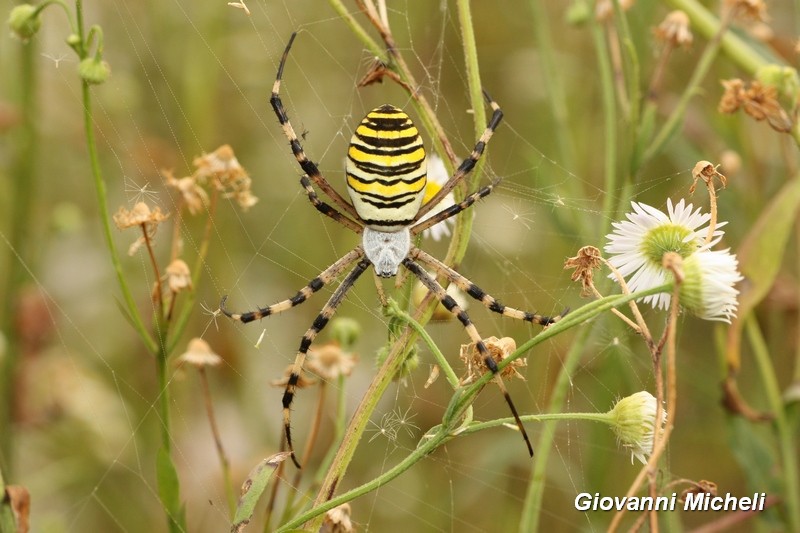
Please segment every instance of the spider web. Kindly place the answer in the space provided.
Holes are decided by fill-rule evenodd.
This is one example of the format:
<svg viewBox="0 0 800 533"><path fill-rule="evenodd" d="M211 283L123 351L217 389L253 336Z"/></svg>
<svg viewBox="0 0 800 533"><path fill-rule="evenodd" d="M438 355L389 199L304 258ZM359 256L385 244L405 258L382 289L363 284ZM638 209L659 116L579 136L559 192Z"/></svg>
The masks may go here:
<svg viewBox="0 0 800 533"><path fill-rule="evenodd" d="M386 101L411 109L408 94L391 82L355 89L372 59L333 11L312 1L245 1L250 13L224 2L88 2L86 18L105 27L105 54L115 74L94 92L97 103L94 115L112 207L150 201L171 212L177 206L160 181L163 168L188 175L194 157L227 142L253 177L258 204L245 214L227 202L219 211L189 337L204 336L224 357L226 364L210 376L214 405L237 488L252 467L281 446L280 390L269 386L294 359L299 339L332 291L328 288L298 309L246 327L218 318L214 311L223 293L237 309L249 309L285 298L356 244L358 239L311 209L297 181L299 171L267 101L275 71L290 31L301 30L286 69L281 97L309 156L338 190L343 191L343 156L353 125L369 110ZM28 274L30 304L47 341L22 362L14 476L34 494L33 530L161 531L166 527L155 477L160 395L152 362L108 297L117 292L98 230L82 143L77 141L81 106L80 94L59 21L46 18L36 65L49 97L41 100L47 157L39 174L59 178L42 191L40 211L49 210L57 229L39 228L41 246L34 265L15 255ZM518 9L502 3L494 9L474 5L482 80L507 114L490 145L481 183L503 176L502 186L475 207L473 238L459 271L509 306L549 314L582 304L561 263L582 245L600 243L568 222L587 213L601 221L603 193L588 164L563 158L539 122L549 122L545 98L536 82L536 48L513 15ZM391 483L351 504L360 531L390 531L396 522L419 531L495 531L516 529L532 466L517 432L498 429L454 440ZM466 156L475 144L456 14L449 3L391 5L389 16L401 53L409 60L459 156ZM220 531L230 527L224 492L197 377L192 371L171 368L171 442L191 531ZM391 387L380 404L339 493L383 473L414 448L425 431L439 422L452 392L442 378L425 388L432 355L420 344L421 368ZM589 516L570 507L575 494L598 486L596 474L585 474L600 454L627 469L628 456L617 449L609 431L585 423L561 423L551 457L542 522L549 529L598 528ZM611 321L595 335L563 409L606 411L615 397L648 387L650 363L632 355L630 334ZM388 324L380 312L374 286L365 275L337 313L357 320L363 331L356 348L361 360L344 393L350 414L375 372L374 354L386 343ZM570 342L557 339L530 352L524 381L507 384L522 413L538 413L547 409L549 388ZM490 313L472 301L468 311L482 336L511 336L521 344L539 330ZM429 324L433 339L459 373L458 350L469 339L456 320ZM145 311L153 277L146 254L124 257L126 273ZM298 447L304 445L317 392L301 389L295 399L293 418ZM509 416L500 394L490 385L474 403L478 420ZM198 254L200 225L190 221L182 233L187 256ZM640 180L634 196L644 196L683 172ZM603 363L614 359L630 362L626 379L610 377ZM318 448L331 442L332 413L325 413ZM290 490L297 501L312 497L307 480ZM422 247L443 258L447 243L424 240ZM159 252L167 256L168 230L162 230ZM129 235L117 234L118 247L124 251ZM570 69L581 71L580 58L570 57ZM540 429L527 425L535 445Z"/></svg>

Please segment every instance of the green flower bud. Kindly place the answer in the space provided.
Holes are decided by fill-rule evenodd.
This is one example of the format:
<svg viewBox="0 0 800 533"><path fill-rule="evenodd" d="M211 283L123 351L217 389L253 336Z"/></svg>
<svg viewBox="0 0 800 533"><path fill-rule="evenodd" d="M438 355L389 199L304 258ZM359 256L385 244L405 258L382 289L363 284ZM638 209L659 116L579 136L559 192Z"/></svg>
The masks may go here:
<svg viewBox="0 0 800 533"><path fill-rule="evenodd" d="M406 358L401 364L393 380L403 380L419 367L420 359L416 344L410 348L408 356ZM384 363L392 348L392 344L388 344L378 350L376 354L376 364L381 365Z"/></svg>
<svg viewBox="0 0 800 533"><path fill-rule="evenodd" d="M792 67L770 64L758 69L756 73L756 79L765 85L775 87L781 97L792 104L797 101L798 95L800 92L800 80L798 77L798 72Z"/></svg>
<svg viewBox="0 0 800 533"><path fill-rule="evenodd" d="M72 33L67 37L66 42L72 49L77 50L81 42L79 35Z"/></svg>
<svg viewBox="0 0 800 533"><path fill-rule="evenodd" d="M79 65L79 76L89 84L100 84L106 81L111 72L108 63L95 57L90 57L81 61Z"/></svg>
<svg viewBox="0 0 800 533"><path fill-rule="evenodd" d="M13 8L10 13L8 21L9 26L15 35L25 42L36 34L41 26L41 20L39 16L38 8L29 4L22 4Z"/></svg>
<svg viewBox="0 0 800 533"><path fill-rule="evenodd" d="M331 323L330 328L333 339L337 341L343 350L349 351L353 346L360 336L362 330L360 324L354 319L347 317L337 317Z"/></svg>
<svg viewBox="0 0 800 533"><path fill-rule="evenodd" d="M734 286L743 279L738 270L738 259L727 250L710 251L705 249L690 256L682 261L683 279L679 289L681 306L702 319L722 321L729 323L736 314L738 303L737 299L739 292Z"/></svg>
<svg viewBox="0 0 800 533"><path fill-rule="evenodd" d="M654 442L654 434L656 425L657 399L646 391L641 391L618 401L608 413L613 419L612 428L622 446L630 449L632 462L634 457L646 464L646 457L652 453ZM662 409L662 426L666 419L666 411Z"/></svg>
<svg viewBox="0 0 800 533"><path fill-rule="evenodd" d="M584 0L577 0L568 7L566 14L566 19L567 23L573 26L580 26L586 23L591 18L591 10L589 4Z"/></svg>

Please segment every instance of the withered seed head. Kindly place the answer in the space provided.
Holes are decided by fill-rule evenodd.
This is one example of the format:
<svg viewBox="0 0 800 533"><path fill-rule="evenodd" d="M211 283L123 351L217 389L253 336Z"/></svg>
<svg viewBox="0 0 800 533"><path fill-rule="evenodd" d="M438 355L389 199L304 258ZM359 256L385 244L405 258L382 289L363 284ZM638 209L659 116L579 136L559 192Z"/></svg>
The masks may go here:
<svg viewBox="0 0 800 533"><path fill-rule="evenodd" d="M693 35L690 29L690 22L688 17L684 11L676 10L669 13L661 23L655 30L655 34L656 38L667 44L669 44L675 47L682 46L688 48L693 43Z"/></svg>
<svg viewBox="0 0 800 533"><path fill-rule="evenodd" d="M574 268L575 270L571 277L572 281L581 281L582 285L582 289L581 296L587 296L592 294L593 278L593 271L599 268L602 263L600 250L593 246L585 246L580 249L575 257L568 258L564 264L564 269Z"/></svg>

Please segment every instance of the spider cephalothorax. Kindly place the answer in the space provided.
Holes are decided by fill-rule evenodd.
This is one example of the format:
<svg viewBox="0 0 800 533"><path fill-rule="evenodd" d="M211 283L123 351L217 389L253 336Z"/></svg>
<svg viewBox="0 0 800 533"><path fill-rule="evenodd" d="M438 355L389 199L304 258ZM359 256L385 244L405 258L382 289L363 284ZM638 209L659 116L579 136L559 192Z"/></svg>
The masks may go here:
<svg viewBox="0 0 800 533"><path fill-rule="evenodd" d="M423 219L475 166L503 116L498 104L484 93L492 112L489 123L470 154L459 166L453 175L427 203L423 203L427 178L425 150L419 133L408 115L397 107L385 104L369 112L355 129L348 151L346 164L347 186L351 202L347 201L330 186L314 163L307 158L287 115L279 96L283 70L296 33L291 36L282 57L270 101L299 164L305 173L299 180L315 209L362 236L362 243L331 265L289 299L246 313L233 313L225 307L227 297L223 297L219 308L225 315L245 323L285 311L304 302L313 294L351 268L303 337L282 400L286 440L296 466L300 466L294 454L291 433L290 408L309 347L331 318L349 290L361 274L372 264L380 277L394 277L401 265L417 277L462 324L498 383L531 455L533 450L525 429L499 375L497 366L467 314L434 278L420 265L425 265L492 311L514 318L546 326L558 320L563 314L550 317L506 307L466 278L437 259L411 244L411 238L428 228L457 214L491 193L496 183L483 187L460 202ZM318 186L340 210L319 199L313 185Z"/></svg>

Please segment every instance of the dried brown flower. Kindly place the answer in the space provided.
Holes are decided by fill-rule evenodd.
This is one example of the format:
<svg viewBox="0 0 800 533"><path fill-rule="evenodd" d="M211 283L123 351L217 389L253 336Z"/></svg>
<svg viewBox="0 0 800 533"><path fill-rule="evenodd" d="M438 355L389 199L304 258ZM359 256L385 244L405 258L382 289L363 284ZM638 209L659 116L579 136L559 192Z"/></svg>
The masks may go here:
<svg viewBox="0 0 800 533"><path fill-rule="evenodd" d="M182 259L175 259L167 266L165 278L166 278L167 284L171 292L176 293L180 292L183 290L192 288L191 272L187 264Z"/></svg>
<svg viewBox="0 0 800 533"><path fill-rule="evenodd" d="M466 373L460 380L461 385L470 383L488 371L484 358L474 342L461 346L459 357L464 363L466 367ZM516 350L516 344L513 338L507 337L499 339L493 336L482 340L491 356L498 364L508 357ZM524 380L525 379L516 369L527 366L527 358L518 358L505 367L500 373L502 377L517 377Z"/></svg>
<svg viewBox="0 0 800 533"><path fill-rule="evenodd" d="M586 297L592 295L593 279L593 271L598 269L602 263L600 250L592 246L585 246L580 249L575 257L568 258L564 264L564 269L574 268L575 270L571 277L572 281L581 281L582 285L581 296Z"/></svg>
<svg viewBox="0 0 800 533"><path fill-rule="evenodd" d="M722 113L731 114L741 108L749 115L758 121L766 120L774 130L781 132L791 132L795 122L783 108L778 100L777 89L773 86L763 84L757 80L752 82L749 87L740 79L722 80L725 91L719 103L718 110Z"/></svg>
<svg viewBox="0 0 800 533"><path fill-rule="evenodd" d="M218 354L214 353L209 344L201 338L194 338L189 341L186 351L178 359L179 364L189 364L198 368L211 367L219 366L223 360Z"/></svg>
<svg viewBox="0 0 800 533"><path fill-rule="evenodd" d="M320 528L320 533L351 533L355 531L355 527L353 525L350 517L351 509L347 502L326 512L322 526Z"/></svg>
<svg viewBox="0 0 800 533"><path fill-rule="evenodd" d="M181 178L175 178L173 172L163 169L162 174L166 181L167 186L177 191L182 197L190 213L194 215L202 211L204 207L208 205L209 200L208 195L204 189L197 183L197 179L194 175Z"/></svg>
<svg viewBox="0 0 800 533"><path fill-rule="evenodd" d="M731 114L737 111L742 105L745 93L745 85L742 79L734 78L736 79L720 80L725 90L718 106L718 112L725 114Z"/></svg>
<svg viewBox="0 0 800 533"><path fill-rule="evenodd" d="M614 14L613 0L601 0L596 3L595 14L596 20L601 21L609 20ZM619 0L620 8L624 11L629 10L635 2L635 0Z"/></svg>
<svg viewBox="0 0 800 533"><path fill-rule="evenodd" d="M309 348L308 355L305 366L307 370L327 381L338 379L341 376L349 376L358 360L357 355L343 351L338 342L330 342L319 346Z"/></svg>
<svg viewBox="0 0 800 533"><path fill-rule="evenodd" d="M690 29L690 22L688 17L684 11L676 10L669 13L661 23L655 30L655 34L656 38L675 47L681 46L689 48L693 41L693 35Z"/></svg>
<svg viewBox="0 0 800 533"><path fill-rule="evenodd" d="M748 21L755 21L766 22L769 18L766 12L766 3L762 0L726 0L726 6L733 11L736 17Z"/></svg>
<svg viewBox="0 0 800 533"><path fill-rule="evenodd" d="M250 191L252 180L238 161L230 145L223 145L210 154L206 154L195 159L193 164L198 168L194 175L199 182L209 182L218 190L222 192L224 197L234 199L244 211L254 205L258 200Z"/></svg>
<svg viewBox="0 0 800 533"><path fill-rule="evenodd" d="M376 57L372 62L367 72L357 84L358 89L376 83L383 83L383 77L388 73L388 67Z"/></svg>
<svg viewBox="0 0 800 533"><path fill-rule="evenodd" d="M125 229L138 226L146 233L148 238L152 239L155 235L158 225L169 217L162 213L159 207L152 209L144 202L137 202L131 210L121 207L113 217L116 226L120 229ZM128 255L134 255L141 245L145 243L145 236L140 236L129 246Z"/></svg>
<svg viewBox="0 0 800 533"><path fill-rule="evenodd" d="M727 178L716 170L719 166L704 160L698 162L692 170L693 182L689 190L690 194L693 193L696 187L698 180L702 179L706 183L713 182L714 178L718 178L723 188L727 187Z"/></svg>
<svg viewBox="0 0 800 533"><path fill-rule="evenodd" d="M168 218L168 215L162 213L159 207L152 209L144 202L137 202L130 211L121 206L118 211L113 217L115 223L119 229L126 229L131 227L143 225L154 228L160 223Z"/></svg>

